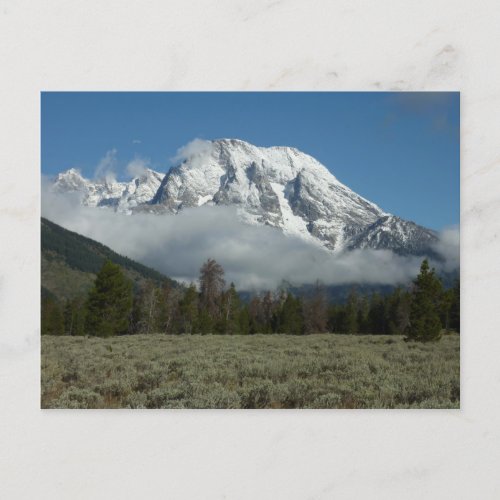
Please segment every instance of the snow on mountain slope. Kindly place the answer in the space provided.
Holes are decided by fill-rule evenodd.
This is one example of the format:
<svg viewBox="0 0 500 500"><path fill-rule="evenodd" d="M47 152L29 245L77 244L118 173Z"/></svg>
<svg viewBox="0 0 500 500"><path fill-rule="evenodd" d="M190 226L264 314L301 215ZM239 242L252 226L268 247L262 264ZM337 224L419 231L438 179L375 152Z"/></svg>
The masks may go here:
<svg viewBox="0 0 500 500"><path fill-rule="evenodd" d="M406 221L394 216L387 216L381 218L366 228L352 239L349 244L349 249L363 248L382 249L389 249L396 253L405 255L409 254L414 255L430 255L430 249L435 242L437 237L435 232L418 225L410 221Z"/></svg>
<svg viewBox="0 0 500 500"><path fill-rule="evenodd" d="M164 175L149 169L145 169L143 173L128 182L120 182L108 179L93 181L83 178L78 170L73 168L57 175L53 187L54 191L61 193L75 192L81 195L81 200L83 205L91 207L113 207L117 210L126 211L148 202L153 198L160 185Z"/></svg>
<svg viewBox="0 0 500 500"><path fill-rule="evenodd" d="M435 232L391 215L345 186L324 166L312 157L292 147L258 147L238 139L221 139L205 142L165 175L149 170L143 175L127 183L85 180L74 168L58 175L53 188L60 192L75 191L83 193L82 204L90 206L111 206L120 211L176 214L187 207L199 207L206 204L235 206L242 221L251 224L263 224L281 229L285 234L298 236L307 241L334 251L349 250L360 248L389 249L401 254L425 254L437 239Z"/></svg>
<svg viewBox="0 0 500 500"><path fill-rule="evenodd" d="M326 168L311 156L289 147L257 147L243 141L232 139L221 139L211 143L211 148L198 155L194 155L167 173L152 203L163 207L174 214L183 208L197 206L208 201L218 205L237 205L242 219L250 223L265 224L281 228L285 233L298 235L310 241L320 242L329 249L336 250L343 248L348 239L386 214L376 205L358 195L336 179Z"/></svg>

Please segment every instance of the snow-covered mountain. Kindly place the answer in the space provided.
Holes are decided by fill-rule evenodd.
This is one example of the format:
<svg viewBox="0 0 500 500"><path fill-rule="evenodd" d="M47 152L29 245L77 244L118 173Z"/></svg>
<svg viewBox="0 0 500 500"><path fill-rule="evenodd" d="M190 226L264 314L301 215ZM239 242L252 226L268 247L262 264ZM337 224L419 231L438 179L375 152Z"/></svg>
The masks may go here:
<svg viewBox="0 0 500 500"><path fill-rule="evenodd" d="M350 250L359 248L390 249L400 254L425 254L437 240L436 234L430 230L387 213L373 203L365 199L340 182L328 169L312 157L291 147L258 147L237 139L223 139L205 143L179 165L172 168L165 175L149 170L142 176L127 183L92 182L82 178L76 170L70 170L57 176L54 187L59 192L74 191L83 192L82 203L89 206L112 206L118 210L176 214L188 207L197 207L207 204L236 206L242 222L269 225L281 229L285 234L294 235L333 251Z"/></svg>
<svg viewBox="0 0 500 500"><path fill-rule="evenodd" d="M106 178L95 181L91 181L82 177L79 171L73 168L57 175L53 185L54 191L61 193L75 192L81 196L81 201L84 206L95 207L113 207L118 210L127 212L140 205L150 202L155 195L160 185L164 175L147 168L142 174L127 182L119 182L111 178Z"/></svg>

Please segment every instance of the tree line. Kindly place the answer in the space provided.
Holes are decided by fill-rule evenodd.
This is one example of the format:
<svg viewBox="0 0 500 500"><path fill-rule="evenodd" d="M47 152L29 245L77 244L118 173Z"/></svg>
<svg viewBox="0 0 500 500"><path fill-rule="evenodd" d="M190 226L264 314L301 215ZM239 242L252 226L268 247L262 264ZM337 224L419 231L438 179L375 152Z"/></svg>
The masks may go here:
<svg viewBox="0 0 500 500"><path fill-rule="evenodd" d="M269 334L276 333L300 335L313 333L384 334L406 335L408 339L424 341L438 339L442 330L460 331L460 287L458 279L453 288L445 289L434 270L430 268L427 260L423 261L419 274L410 287L399 287L387 295L377 294L361 295L353 287L345 304L328 303L323 285L318 281L313 292L307 297L298 297L285 290L269 291L253 296L247 304L242 301L233 283L226 287L223 268L213 259L209 259L201 266L198 287L194 283L184 288L174 288L168 280L159 285L152 280L148 281L136 292L118 265L107 260L97 275L94 285L86 297L68 300L63 306L50 296L42 296L42 334L63 335L93 335L106 337L115 335L159 333L172 334Z"/></svg>

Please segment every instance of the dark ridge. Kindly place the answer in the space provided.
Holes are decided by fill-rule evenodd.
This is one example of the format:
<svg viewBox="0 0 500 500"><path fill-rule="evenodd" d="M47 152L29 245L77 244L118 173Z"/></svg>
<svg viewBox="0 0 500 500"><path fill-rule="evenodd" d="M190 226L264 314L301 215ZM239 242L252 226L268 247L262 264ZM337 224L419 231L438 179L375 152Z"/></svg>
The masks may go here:
<svg viewBox="0 0 500 500"><path fill-rule="evenodd" d="M42 294L46 295L51 294L63 298L68 298L66 292L62 294L61 290L66 290L72 285L68 283L68 277L59 272L50 274L51 281L47 282L47 276L44 272L44 260L49 263L54 261L65 269L72 270L73 274L77 271L85 275L76 273L79 277L87 275L89 279L99 272L104 262L108 259L121 266L132 281L137 285L146 280L150 280L158 284L168 282L170 286L177 287L181 285L158 271L119 254L115 252L108 247L96 241L66 229L45 218L41 218L41 239L42 267ZM74 289L81 283L75 283Z"/></svg>

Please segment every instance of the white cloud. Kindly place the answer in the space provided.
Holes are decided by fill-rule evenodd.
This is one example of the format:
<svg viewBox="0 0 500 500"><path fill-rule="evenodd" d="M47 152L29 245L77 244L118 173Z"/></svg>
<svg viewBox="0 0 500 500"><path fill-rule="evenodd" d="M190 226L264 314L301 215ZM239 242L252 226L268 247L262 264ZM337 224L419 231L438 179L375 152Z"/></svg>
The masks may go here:
<svg viewBox="0 0 500 500"><path fill-rule="evenodd" d="M434 247L434 249L444 260L443 266L445 271L451 271L459 267L460 257L460 235L458 226L455 226L446 228L439 233L439 238Z"/></svg>
<svg viewBox="0 0 500 500"><path fill-rule="evenodd" d="M137 157L128 163L126 170L127 174L131 177L139 177L144 174L146 170L149 166L149 160L143 158Z"/></svg>
<svg viewBox="0 0 500 500"><path fill-rule="evenodd" d="M94 178L100 180L105 180L108 182L112 182L116 180L117 154L117 149L110 149L105 155L99 162L95 170L94 174Z"/></svg>
<svg viewBox="0 0 500 500"><path fill-rule="evenodd" d="M319 278L326 284L364 283L389 284L406 283L417 274L421 261L420 257L406 257L398 256L389 251L359 250L342 255L335 255L319 248L313 247L302 240L286 236L277 229L264 226L249 226L241 223L233 207L202 207L184 210L178 215L162 215L140 214L129 216L104 209L81 207L76 198L55 195L44 188L42 192L42 215L67 228L106 244L114 250L155 268L169 276L187 281L196 279L201 265L208 257L215 258L225 268L227 281L234 281L238 289L274 288L284 279L294 284L313 283ZM435 249L450 260L446 266L457 265L459 260L453 260L457 245L456 230L443 233L442 240Z"/></svg>
<svg viewBox="0 0 500 500"><path fill-rule="evenodd" d="M192 166L195 168L206 158L212 153L214 147L213 142L196 138L195 139L178 149L176 155L171 160L172 163L179 163L185 160L190 160Z"/></svg>

